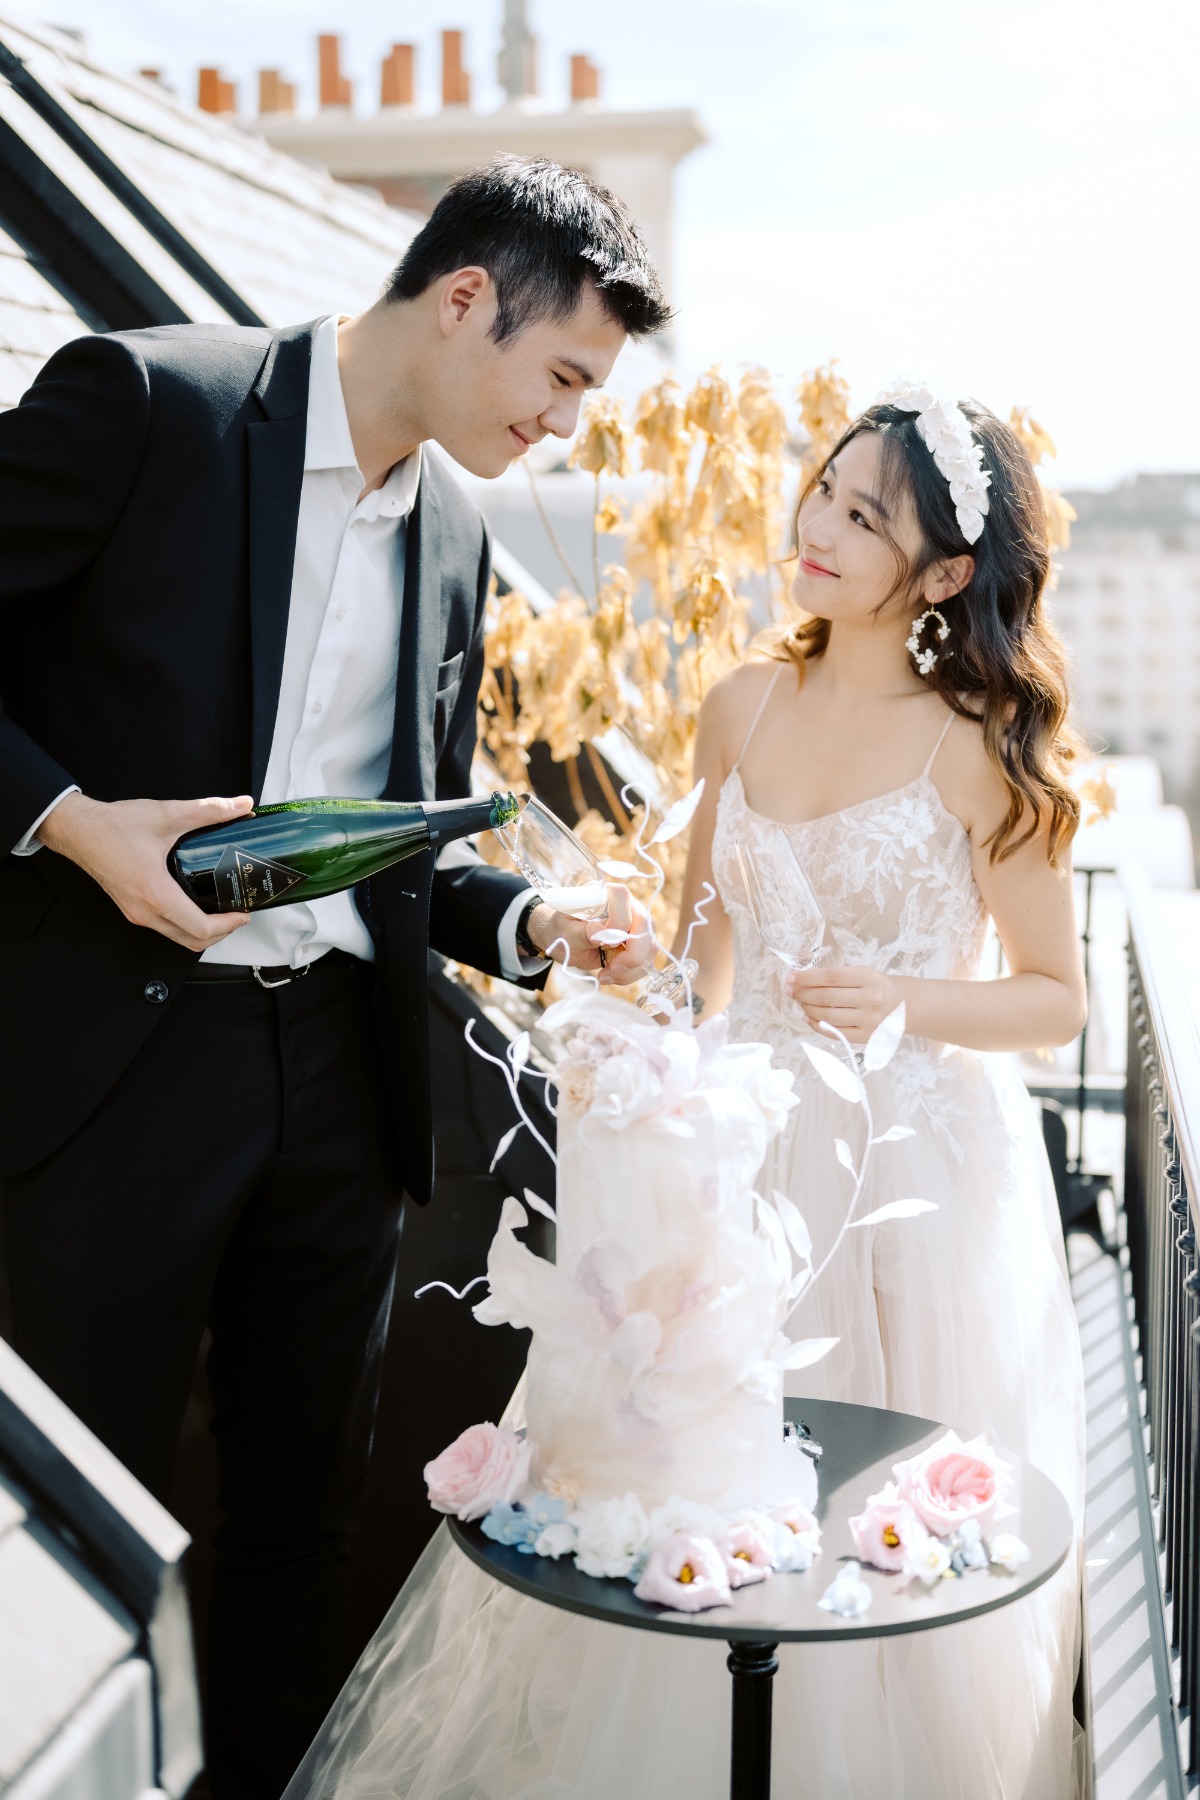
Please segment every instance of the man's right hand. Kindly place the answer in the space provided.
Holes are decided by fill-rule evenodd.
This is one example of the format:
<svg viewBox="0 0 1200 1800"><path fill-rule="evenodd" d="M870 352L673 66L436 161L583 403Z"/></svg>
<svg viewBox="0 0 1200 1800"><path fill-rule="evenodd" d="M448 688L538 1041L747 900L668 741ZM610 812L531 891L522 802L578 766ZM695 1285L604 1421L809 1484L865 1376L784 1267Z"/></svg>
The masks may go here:
<svg viewBox="0 0 1200 1800"><path fill-rule="evenodd" d="M248 922L248 913L205 914L192 902L166 869L166 856L177 839L186 832L231 820L252 810L254 802L250 796L182 801L133 800L103 803L74 792L64 797L42 823L37 834L44 847L73 861L98 882L131 923L151 929L193 951L202 952Z"/></svg>

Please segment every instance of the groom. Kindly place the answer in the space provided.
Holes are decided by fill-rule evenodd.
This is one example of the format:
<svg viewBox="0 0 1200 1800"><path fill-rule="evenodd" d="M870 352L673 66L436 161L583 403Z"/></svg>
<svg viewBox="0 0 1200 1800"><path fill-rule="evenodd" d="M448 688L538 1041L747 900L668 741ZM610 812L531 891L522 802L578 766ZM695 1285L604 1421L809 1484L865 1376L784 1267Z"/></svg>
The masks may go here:
<svg viewBox="0 0 1200 1800"><path fill-rule="evenodd" d="M210 1619L210 1763L216 1800L271 1800L282 1788L343 1680L341 1581L363 1493L404 1192L424 1204L434 1179L425 998L428 945L491 973L534 979L554 939L579 968L604 963L583 926L536 903L526 885L463 852L406 861L348 893L251 917L202 915L165 872L165 853L181 833L284 798L338 793L413 801L468 792L489 574L487 531L429 440L479 476L496 476L545 434L570 435L585 391L604 381L626 337L656 332L669 316L642 240L624 205L587 178L548 162L506 158L453 184L370 310L281 330L186 326L86 338L59 351L0 429L0 1035L7 1051L0 1127L0 1242L13 1346L151 1489L166 1494L197 1346L207 1323L222 1510ZM631 932L602 979L632 980L648 949L645 917L615 888L610 920Z"/></svg>

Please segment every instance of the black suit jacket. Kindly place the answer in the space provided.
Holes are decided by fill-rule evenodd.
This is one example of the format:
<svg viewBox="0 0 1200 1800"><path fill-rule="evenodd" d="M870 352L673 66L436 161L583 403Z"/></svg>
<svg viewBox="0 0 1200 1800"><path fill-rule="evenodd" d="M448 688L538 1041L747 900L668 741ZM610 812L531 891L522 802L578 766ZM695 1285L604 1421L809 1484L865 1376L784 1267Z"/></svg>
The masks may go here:
<svg viewBox="0 0 1200 1800"><path fill-rule="evenodd" d="M313 324L280 331L187 325L79 339L52 357L18 408L0 416L0 1028L6 1067L0 1083L0 1175L15 1175L43 1160L88 1117L159 1024L194 962L193 953L127 921L103 890L70 861L45 851L24 859L6 853L56 795L73 782L98 800L260 792L272 739L284 651L304 457ZM435 456L428 456L408 529L394 739L386 797L419 800L469 792L490 551L483 521ZM418 1202L429 1197L433 1166L426 1016L428 946L498 974L497 924L522 882L477 862L436 873L427 853L364 883L357 897L376 946L377 1017L406 1188ZM153 1179L131 1148L131 1179ZM146 997L157 981L169 989L165 1005Z"/></svg>

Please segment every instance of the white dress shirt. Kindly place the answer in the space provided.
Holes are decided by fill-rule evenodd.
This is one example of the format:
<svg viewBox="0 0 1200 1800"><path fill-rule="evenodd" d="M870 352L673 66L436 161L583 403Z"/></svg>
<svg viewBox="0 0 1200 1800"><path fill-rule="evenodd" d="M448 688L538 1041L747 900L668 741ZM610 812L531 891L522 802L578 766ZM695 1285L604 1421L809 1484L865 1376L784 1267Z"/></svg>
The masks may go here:
<svg viewBox="0 0 1200 1800"><path fill-rule="evenodd" d="M338 317L332 315L319 325L313 341L302 487L279 701L260 804L320 796L380 797L386 783L392 749L407 523L417 497L422 459L420 448L392 468L382 486L364 494L343 397L337 358ZM206 963L300 967L336 948L370 961L375 950L351 891L264 911L202 954ZM500 926L500 964L510 980L543 965L518 954L514 928L529 891L516 896ZM52 807L45 810L14 850L27 855L40 847L35 833Z"/></svg>

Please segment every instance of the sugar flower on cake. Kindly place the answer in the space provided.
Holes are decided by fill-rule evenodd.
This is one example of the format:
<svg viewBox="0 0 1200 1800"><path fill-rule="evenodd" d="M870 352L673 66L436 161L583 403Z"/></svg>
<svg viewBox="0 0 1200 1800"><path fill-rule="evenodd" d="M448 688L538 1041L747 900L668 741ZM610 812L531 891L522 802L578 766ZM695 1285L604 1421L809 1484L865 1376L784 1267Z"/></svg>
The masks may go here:
<svg viewBox="0 0 1200 1800"><path fill-rule="evenodd" d="M882 1491L868 1498L863 1512L848 1521L855 1547L861 1560L881 1570L897 1572L905 1568L909 1555L917 1550L929 1534L907 1499L902 1497L895 1483L888 1482Z"/></svg>
<svg viewBox="0 0 1200 1800"><path fill-rule="evenodd" d="M514 1501L528 1481L531 1447L507 1428L484 1422L468 1428L438 1457L425 1466L424 1475L432 1508L465 1521L481 1519L498 1503Z"/></svg>
<svg viewBox="0 0 1200 1800"><path fill-rule="evenodd" d="M631 1492L599 1502L572 1513L571 1521L578 1533L575 1562L581 1573L602 1578L630 1578L639 1566L649 1546L649 1523L641 1501Z"/></svg>
<svg viewBox="0 0 1200 1800"><path fill-rule="evenodd" d="M634 1592L638 1598L680 1611L693 1612L731 1602L731 1589L726 1560L711 1538L682 1530L662 1540L651 1551Z"/></svg>
<svg viewBox="0 0 1200 1800"><path fill-rule="evenodd" d="M899 1492L929 1531L939 1536L949 1536L966 1521L974 1520L985 1533L1001 1513L1009 1472L983 1437L965 1443L951 1430L928 1449L913 1459L894 1465Z"/></svg>
<svg viewBox="0 0 1200 1800"><path fill-rule="evenodd" d="M730 1587L735 1589L764 1580L771 1573L774 1557L775 1534L772 1521L764 1514L750 1512L744 1515L728 1527L718 1542L718 1548L723 1556Z"/></svg>

